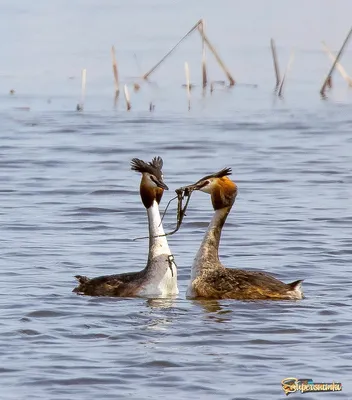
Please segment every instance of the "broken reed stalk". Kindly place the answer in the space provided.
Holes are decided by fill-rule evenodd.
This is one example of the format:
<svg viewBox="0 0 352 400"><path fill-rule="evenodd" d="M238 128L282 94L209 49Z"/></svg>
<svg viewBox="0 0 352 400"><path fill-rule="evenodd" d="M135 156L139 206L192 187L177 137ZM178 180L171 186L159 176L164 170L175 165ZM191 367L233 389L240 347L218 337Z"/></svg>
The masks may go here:
<svg viewBox="0 0 352 400"><path fill-rule="evenodd" d="M171 199L168 203L162 216L161 221L163 221L165 215L169 207L170 203L176 199L178 200L177 211L177 223L175 228L171 231L161 235L153 236L154 238L168 236L172 235L177 232L180 228L182 224L183 220L186 215L187 208L190 201L191 195L194 189L187 186L175 190L177 196ZM147 236L145 237L138 237L133 239L133 241L150 238ZM186 199L185 205L183 207L183 201ZM192 186L194 185L189 185Z"/></svg>
<svg viewBox="0 0 352 400"><path fill-rule="evenodd" d="M191 106L191 98L190 89L191 91L190 78L189 67L187 62L185 62L185 68L186 82L186 86L188 101L188 110L190 110Z"/></svg>
<svg viewBox="0 0 352 400"><path fill-rule="evenodd" d="M291 66L294 59L294 51L292 48L289 60L286 68L282 79L278 90L278 96L281 97L285 81Z"/></svg>
<svg viewBox="0 0 352 400"><path fill-rule="evenodd" d="M111 49L112 60L112 64L114 80L115 94L115 96L118 96L119 92L118 73L116 58L116 53L115 48L113 45Z"/></svg>
<svg viewBox="0 0 352 400"><path fill-rule="evenodd" d="M346 81L351 88L352 85L352 80L350 76L347 73L343 66L338 62L336 64L336 68L340 73L341 75ZM325 51L329 57L333 62L335 62L336 56L333 54L324 41L323 40L322 44Z"/></svg>
<svg viewBox="0 0 352 400"><path fill-rule="evenodd" d="M177 43L157 64L141 77L146 80L157 68L174 50L178 47L180 43L192 33L202 22L202 20L200 20L180 39Z"/></svg>
<svg viewBox="0 0 352 400"><path fill-rule="evenodd" d="M86 69L82 69L81 76L81 98L80 103L78 103L76 108L78 112L79 111L83 111L84 107L85 94L86 84Z"/></svg>
<svg viewBox="0 0 352 400"><path fill-rule="evenodd" d="M176 228L172 231L160 236L167 236L172 235L177 232L180 228L182 224L183 220L186 215L186 211L192 194L194 190L193 185L189 185L175 190L177 196L171 200L169 202L164 212L162 219L163 220L165 214L167 209L168 208L170 203L177 198L178 199L177 214L177 223ZM187 199L184 206L183 205L183 201L186 197Z"/></svg>
<svg viewBox="0 0 352 400"><path fill-rule="evenodd" d="M198 30L202 37L204 41L210 50L213 54L218 63L223 70L229 81L231 87L235 85L235 81L234 79L225 65L221 59L213 45L210 42L204 31L199 28L199 26L198 25Z"/></svg>
<svg viewBox="0 0 352 400"><path fill-rule="evenodd" d="M325 97L325 93L326 85L327 87L329 81L331 81L331 76L336 66L336 65L339 61L340 57L341 57L346 46L349 40L352 33L352 28L351 28L346 37L331 67L329 71L321 88L320 93L322 97Z"/></svg>
<svg viewBox="0 0 352 400"><path fill-rule="evenodd" d="M177 214L177 224L174 230L159 236L168 236L172 235L177 232L180 228L182 224L184 217L186 214L186 212L193 190L188 187L182 187L180 188L175 190L175 191L177 195L176 197L170 200L164 212L164 214L162 217L162 221L168 208L170 203L177 198L178 199ZM185 204L183 207L183 201L186 197L187 199Z"/></svg>
<svg viewBox="0 0 352 400"><path fill-rule="evenodd" d="M275 39L271 39L271 47L273 59L275 73L276 79L276 90L277 90L280 84L281 80L280 73L277 56L276 50L276 46L274 40Z"/></svg>
<svg viewBox="0 0 352 400"><path fill-rule="evenodd" d="M124 95L126 103L127 110L128 112L131 108L130 97L127 85L125 83L124 88Z"/></svg>
<svg viewBox="0 0 352 400"><path fill-rule="evenodd" d="M202 83L203 89L205 89L207 85L207 74L206 55L206 51L204 38L202 36ZM202 21L200 25L199 24L199 29L204 33L205 28L205 24L204 19L200 20Z"/></svg>

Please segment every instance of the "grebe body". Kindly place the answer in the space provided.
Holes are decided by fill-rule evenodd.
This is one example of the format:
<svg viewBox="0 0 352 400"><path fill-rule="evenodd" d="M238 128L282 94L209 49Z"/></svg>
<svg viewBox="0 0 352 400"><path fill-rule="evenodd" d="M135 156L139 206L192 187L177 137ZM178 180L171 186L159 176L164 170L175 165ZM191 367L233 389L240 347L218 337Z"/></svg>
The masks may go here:
<svg viewBox="0 0 352 400"><path fill-rule="evenodd" d="M187 187L193 190L200 190L211 195L212 204L214 209L214 214L192 265L191 277L187 292L187 297L192 298L223 299L252 300L295 300L303 298L303 293L301 288L302 280L298 280L288 284L284 283L267 273L237 269L225 268L220 261L218 252L222 229L234 203L237 195L237 185L227 177L231 174L231 168L226 168L217 173L205 177L194 184Z"/></svg>
<svg viewBox="0 0 352 400"><path fill-rule="evenodd" d="M142 173L142 178L140 186L140 193L143 204L147 211L149 227L149 250L147 264L145 268L138 272L125 273L113 275L102 276L90 279L84 276L77 275L76 278L80 283L73 291L81 295L100 296L131 297L164 297L178 294L177 279L177 268L175 263L166 238L164 233L159 210L159 204L163 194L164 189L168 189L163 180L162 170L163 162L160 157L155 157L150 164L138 159L133 159L131 163L131 169Z"/></svg>

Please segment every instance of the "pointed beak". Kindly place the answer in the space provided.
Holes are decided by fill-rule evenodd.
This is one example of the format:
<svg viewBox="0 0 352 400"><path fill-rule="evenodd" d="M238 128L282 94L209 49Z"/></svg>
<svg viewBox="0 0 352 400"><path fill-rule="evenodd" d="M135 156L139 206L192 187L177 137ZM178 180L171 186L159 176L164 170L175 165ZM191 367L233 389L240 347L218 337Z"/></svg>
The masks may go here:
<svg viewBox="0 0 352 400"><path fill-rule="evenodd" d="M159 180L157 180L154 182L158 185L157 186L165 190L169 190L168 186L161 180L157 179Z"/></svg>
<svg viewBox="0 0 352 400"><path fill-rule="evenodd" d="M184 193L185 195L189 195L192 191L199 190L204 186L204 181L199 181L201 182L195 182L197 183L193 184L176 189L176 193Z"/></svg>

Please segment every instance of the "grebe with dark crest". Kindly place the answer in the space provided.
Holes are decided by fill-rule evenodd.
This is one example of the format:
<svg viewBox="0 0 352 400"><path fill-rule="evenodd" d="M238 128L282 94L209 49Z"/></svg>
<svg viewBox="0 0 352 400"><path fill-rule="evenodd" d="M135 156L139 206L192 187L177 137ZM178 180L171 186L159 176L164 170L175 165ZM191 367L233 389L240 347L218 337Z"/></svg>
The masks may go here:
<svg viewBox="0 0 352 400"><path fill-rule="evenodd" d="M268 273L226 268L220 263L218 252L222 229L233 205L237 194L237 185L227 176L231 174L231 168L226 168L218 172L203 178L194 184L181 188L186 194L196 190L202 191L211 195L212 204L215 212L192 265L191 278L187 291L187 297L192 298L223 299L252 300L278 300L283 299L292 300L303 299L303 293L301 289L302 279L286 284L275 278Z"/></svg>
<svg viewBox="0 0 352 400"><path fill-rule="evenodd" d="M141 271L114 275L102 276L90 279L84 276L75 276L80 283L73 291L79 294L94 296L141 297L164 297L178 294L177 279L177 268L167 242L161 221L159 206L164 190L169 190L164 182L162 173L163 161L160 157L155 157L152 161L148 163L136 158L132 159L131 164L131 169L141 173L142 177L140 185L140 194L143 204L147 211L149 226L149 253L146 267Z"/></svg>

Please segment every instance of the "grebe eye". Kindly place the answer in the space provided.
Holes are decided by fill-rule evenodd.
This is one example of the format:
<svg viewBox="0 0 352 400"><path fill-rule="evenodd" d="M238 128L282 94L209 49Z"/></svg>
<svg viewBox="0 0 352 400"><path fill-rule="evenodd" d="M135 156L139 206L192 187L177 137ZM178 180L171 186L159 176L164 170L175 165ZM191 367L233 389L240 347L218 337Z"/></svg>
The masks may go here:
<svg viewBox="0 0 352 400"><path fill-rule="evenodd" d="M157 184L157 178L153 175L149 175L149 177L153 183Z"/></svg>
<svg viewBox="0 0 352 400"><path fill-rule="evenodd" d="M164 183L162 179L158 179L156 176L152 175L150 175L150 178L153 183L158 187L163 189L168 190L168 186Z"/></svg>
<svg viewBox="0 0 352 400"><path fill-rule="evenodd" d="M198 190L202 188L204 188L210 184L212 182L209 180L205 180L203 181L202 181L199 183Z"/></svg>

